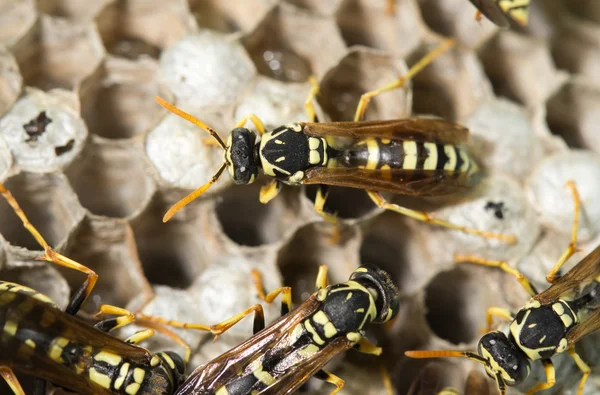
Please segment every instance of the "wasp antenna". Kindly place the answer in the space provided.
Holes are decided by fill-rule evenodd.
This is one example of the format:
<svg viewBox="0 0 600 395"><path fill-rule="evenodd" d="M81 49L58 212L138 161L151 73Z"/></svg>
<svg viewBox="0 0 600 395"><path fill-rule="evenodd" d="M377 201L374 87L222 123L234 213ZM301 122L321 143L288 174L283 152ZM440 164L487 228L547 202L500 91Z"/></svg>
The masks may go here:
<svg viewBox="0 0 600 395"><path fill-rule="evenodd" d="M226 151L226 145L216 131L208 126L198 119L190 114L180 109L158 96L155 96L155 100L164 108L169 111L192 123L208 132L217 142L222 149Z"/></svg>
<svg viewBox="0 0 600 395"><path fill-rule="evenodd" d="M477 354L470 352L457 351L449 350L423 350L421 351L406 351L405 354L408 357L418 359L440 358L455 357L460 357L469 359L474 360L483 364L487 364L487 360Z"/></svg>
<svg viewBox="0 0 600 395"><path fill-rule="evenodd" d="M223 172L228 165L224 162L221 166L209 181L179 201L170 208L166 213L163 218L163 222L165 223L171 219L174 214L200 196L208 190L220 177Z"/></svg>

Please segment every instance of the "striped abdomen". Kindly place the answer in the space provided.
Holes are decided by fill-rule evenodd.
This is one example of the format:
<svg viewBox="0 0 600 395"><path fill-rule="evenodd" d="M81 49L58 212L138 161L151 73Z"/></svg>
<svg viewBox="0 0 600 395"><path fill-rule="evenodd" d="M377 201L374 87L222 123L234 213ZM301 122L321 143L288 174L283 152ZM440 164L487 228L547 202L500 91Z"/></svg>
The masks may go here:
<svg viewBox="0 0 600 395"><path fill-rule="evenodd" d="M352 168L362 168L374 170L398 169L418 171L447 171L456 176L463 174L472 175L478 171L478 166L463 147L447 144L438 144L430 142L419 142L407 140L403 141L377 138L368 138L346 149L338 160L335 166L340 166Z"/></svg>

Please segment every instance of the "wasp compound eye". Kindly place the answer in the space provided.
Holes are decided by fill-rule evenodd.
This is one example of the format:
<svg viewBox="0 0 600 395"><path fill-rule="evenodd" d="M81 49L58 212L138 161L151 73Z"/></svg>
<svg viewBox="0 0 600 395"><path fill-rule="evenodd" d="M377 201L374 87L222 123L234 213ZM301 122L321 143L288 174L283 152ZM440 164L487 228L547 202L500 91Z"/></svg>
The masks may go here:
<svg viewBox="0 0 600 395"><path fill-rule="evenodd" d="M376 323L384 323L394 318L399 313L399 293L398 289L387 272L374 265L368 264L360 267L352 273L350 280L355 281L375 291L374 297L376 299L377 317L372 321Z"/></svg>
<svg viewBox="0 0 600 395"><path fill-rule="evenodd" d="M239 184L249 184L254 181L258 173L258 165L255 156L255 150L256 134L248 129L244 128L237 128L232 130L230 138L230 144L227 148L226 153L226 159L230 166L230 170L234 183Z"/></svg>
<svg viewBox="0 0 600 395"><path fill-rule="evenodd" d="M530 367L526 355L511 342L503 332L496 331L488 333L481 338L478 347L479 354L487 360L486 368L487 374L494 378L499 374L505 383L510 386L523 382L528 375Z"/></svg>

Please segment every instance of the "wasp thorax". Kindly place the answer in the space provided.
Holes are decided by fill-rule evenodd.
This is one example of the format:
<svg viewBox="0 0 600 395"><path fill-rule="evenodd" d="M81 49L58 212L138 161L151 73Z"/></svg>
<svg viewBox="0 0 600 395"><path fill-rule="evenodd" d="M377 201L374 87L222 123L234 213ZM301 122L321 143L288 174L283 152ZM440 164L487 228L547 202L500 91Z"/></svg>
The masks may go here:
<svg viewBox="0 0 600 395"><path fill-rule="evenodd" d="M227 142L227 148L225 152L225 160L227 164L228 170L235 184L249 184L253 182L258 174L257 149L255 145L257 136L253 131L245 128L237 128L232 130Z"/></svg>
<svg viewBox="0 0 600 395"><path fill-rule="evenodd" d="M349 280L357 282L369 289L375 300L377 315L372 321L376 323L384 323L394 318L399 313L399 293L398 289L387 272L374 265L367 264L360 267L354 271Z"/></svg>
<svg viewBox="0 0 600 395"><path fill-rule="evenodd" d="M514 385L520 383L525 380L529 373L530 365L526 356L513 342L508 339L504 333L497 331L485 334L481 339L478 346L478 350L480 355L489 361L485 366L489 376L496 379L498 374L507 385Z"/></svg>

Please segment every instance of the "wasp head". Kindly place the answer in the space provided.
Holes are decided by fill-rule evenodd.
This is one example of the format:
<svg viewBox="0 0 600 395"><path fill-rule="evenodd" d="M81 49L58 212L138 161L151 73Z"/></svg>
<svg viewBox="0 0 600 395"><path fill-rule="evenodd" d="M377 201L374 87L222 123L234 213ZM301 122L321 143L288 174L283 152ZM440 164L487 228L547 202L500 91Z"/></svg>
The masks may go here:
<svg viewBox="0 0 600 395"><path fill-rule="evenodd" d="M485 367L487 374L498 381L501 379L504 383L510 386L518 384L525 380L529 374L530 366L529 362L525 354L516 346L515 342L510 340L503 332L495 331L484 335L479 342L478 349L479 354L486 360Z"/></svg>
<svg viewBox="0 0 600 395"><path fill-rule="evenodd" d="M372 295L375 300L377 314L372 322L377 323L384 323L394 318L399 313L399 293L398 289L387 272L374 265L367 264L360 267L352 273L350 280L355 281L366 287Z"/></svg>
<svg viewBox="0 0 600 395"><path fill-rule="evenodd" d="M250 184L255 180L258 173L258 147L256 144L257 135L252 131L245 128L234 128L227 141L227 146L225 152L225 160L229 172L235 184Z"/></svg>

